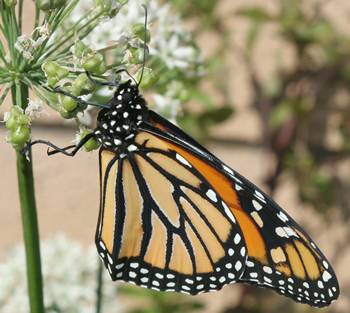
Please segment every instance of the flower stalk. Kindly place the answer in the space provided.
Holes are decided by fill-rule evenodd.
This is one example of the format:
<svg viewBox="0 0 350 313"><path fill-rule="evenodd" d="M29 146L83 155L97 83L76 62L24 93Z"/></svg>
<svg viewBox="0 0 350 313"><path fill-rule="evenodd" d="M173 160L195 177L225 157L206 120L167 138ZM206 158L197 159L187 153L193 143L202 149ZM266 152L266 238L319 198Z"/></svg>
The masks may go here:
<svg viewBox="0 0 350 313"><path fill-rule="evenodd" d="M19 194L19 198L21 210L22 224L26 257L27 280L30 308L30 313L44 313L44 307L40 252L39 235L34 187L34 181L32 165L32 159L31 152L29 152L28 158L18 150L16 151L17 163L17 170ZM28 103L28 87L20 82L17 82L12 90L12 97L15 104L25 110Z"/></svg>

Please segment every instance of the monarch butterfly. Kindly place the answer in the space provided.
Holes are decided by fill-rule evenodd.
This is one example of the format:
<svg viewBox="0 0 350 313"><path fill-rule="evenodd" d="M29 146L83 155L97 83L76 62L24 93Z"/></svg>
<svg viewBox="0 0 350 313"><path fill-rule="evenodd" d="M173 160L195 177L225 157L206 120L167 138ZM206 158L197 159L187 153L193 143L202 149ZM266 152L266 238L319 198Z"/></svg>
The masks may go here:
<svg viewBox="0 0 350 313"><path fill-rule="evenodd" d="M50 143L39 140L31 143L46 143L56 149L48 154L59 152L73 156L89 138L94 137L102 144L99 153L101 199L96 238L97 249L113 280L123 280L140 286L162 291L174 291L195 294L221 289L226 283L245 282L270 288L297 301L319 307L325 306L338 297L339 289L335 274L325 257L310 238L291 217L263 192L238 173L229 167L177 127L148 108L136 85L128 81L119 85L109 107L100 110L96 129L82 140L71 152L59 148Z"/></svg>
<svg viewBox="0 0 350 313"><path fill-rule="evenodd" d="M37 143L44 143L53 148L48 154L61 153L72 156L92 137L101 143L99 154L100 184L100 208L95 239L98 252L113 281L121 280L159 291L173 291L195 295L200 293L218 290L229 283L242 282L270 288L296 301L318 307L329 305L340 293L335 273L322 253L311 239L292 218L267 195L237 172L228 166L176 126L148 108L145 100L139 92L138 84L129 80L118 85L112 100L99 111L96 129L84 138L75 146L61 148L42 140L33 141L25 148Z"/></svg>

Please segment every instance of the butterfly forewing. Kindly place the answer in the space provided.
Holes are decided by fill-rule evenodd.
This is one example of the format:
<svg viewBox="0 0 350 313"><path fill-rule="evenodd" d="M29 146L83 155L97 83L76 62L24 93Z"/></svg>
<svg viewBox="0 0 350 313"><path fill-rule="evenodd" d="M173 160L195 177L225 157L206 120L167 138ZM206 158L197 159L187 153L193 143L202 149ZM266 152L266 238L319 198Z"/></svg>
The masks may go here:
<svg viewBox="0 0 350 313"><path fill-rule="evenodd" d="M320 307L327 305L339 295L338 283L334 272L325 257L310 238L293 219L270 198L254 185L223 163L179 129L153 112L150 112L150 123L143 126L146 131L170 143L172 149L178 152L201 168L204 176L212 185L215 191L229 207L230 211L239 224L244 239L248 257L245 264L245 269L240 281L260 285L271 288L282 294L290 297L297 301Z"/></svg>

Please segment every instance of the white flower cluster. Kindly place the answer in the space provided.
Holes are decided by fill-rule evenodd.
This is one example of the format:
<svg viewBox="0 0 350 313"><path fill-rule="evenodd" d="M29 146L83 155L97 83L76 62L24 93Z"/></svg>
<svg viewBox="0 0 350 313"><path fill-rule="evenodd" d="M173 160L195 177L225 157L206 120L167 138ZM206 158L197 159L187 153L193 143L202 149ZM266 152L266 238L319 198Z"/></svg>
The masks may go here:
<svg viewBox="0 0 350 313"><path fill-rule="evenodd" d="M100 260L98 259L95 247L85 248L80 244L69 239L63 235L57 235L52 238L42 242L41 248L43 277L45 289L45 302L46 312L85 313L94 313L96 294L96 280L98 263ZM5 313L28 313L28 302L27 295L25 257L23 245L14 248L3 263L0 263L0 312ZM108 313L111 312L115 313L119 311L120 306L117 301L116 292L116 285L111 283L106 283L103 288L104 312ZM103 271L105 282L110 281L106 270Z"/></svg>
<svg viewBox="0 0 350 313"><path fill-rule="evenodd" d="M145 13L142 5L146 4L148 9L149 19L149 24L154 24L155 27L150 28L151 33L150 54L161 58L169 69L177 68L184 69L189 68L194 62L198 62L199 56L197 50L186 42L190 40L190 34L183 29L179 15L174 12L169 4L161 4L159 0L129 0L126 5L122 7L120 11L114 18L108 19L103 23L99 24L89 35L85 40L97 49L105 47L107 42L126 42L132 35L132 26L137 23L143 23L145 18ZM87 9L91 7L92 0L85 0L79 2L72 16L73 21L79 19Z"/></svg>
<svg viewBox="0 0 350 313"><path fill-rule="evenodd" d="M47 24L46 23L41 26L36 28L35 28L30 36L24 34L18 37L15 43L14 47L22 54L25 59L31 60L36 49L38 49L42 44L49 36L50 35L50 31ZM37 31L39 35L35 41L33 38L33 36Z"/></svg>
<svg viewBox="0 0 350 313"><path fill-rule="evenodd" d="M144 23L145 17L145 12L142 5L146 4L148 11L148 29L151 34L151 40L149 44L149 50L150 56L161 60L166 69L165 71L177 70L185 76L193 74L193 68L202 61L201 55L191 42L192 39L190 33L184 30L180 17L173 9L169 3L165 4L158 0L129 0L121 9L116 16L112 18L108 18L97 26L84 40L85 43L95 49L100 49L105 47L109 43L119 43L121 47L125 47L127 43L132 42L133 34L132 29L133 25L140 23ZM175 122L176 118L180 112L181 102L176 96L172 90L173 84L171 83L162 87L162 93L157 93L153 94L154 106L158 112ZM72 21L78 20L92 5L92 0L80 1L72 16ZM196 73L200 75L203 73Z"/></svg>

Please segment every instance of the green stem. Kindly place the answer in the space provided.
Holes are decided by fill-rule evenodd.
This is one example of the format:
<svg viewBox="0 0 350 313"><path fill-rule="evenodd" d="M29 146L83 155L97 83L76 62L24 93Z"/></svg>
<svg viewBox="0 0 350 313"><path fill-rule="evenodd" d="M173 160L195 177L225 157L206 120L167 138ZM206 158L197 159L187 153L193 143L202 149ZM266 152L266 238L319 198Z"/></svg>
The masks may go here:
<svg viewBox="0 0 350 313"><path fill-rule="evenodd" d="M100 261L102 260L98 260L99 264L98 262L97 279L96 300L96 307L95 312L97 313L101 313L102 311L103 285L103 275L102 277L103 271L103 263Z"/></svg>
<svg viewBox="0 0 350 313"><path fill-rule="evenodd" d="M24 0L20 0L19 2L18 11L18 24L20 33L22 32L22 28L23 12L23 4Z"/></svg>
<svg viewBox="0 0 350 313"><path fill-rule="evenodd" d="M22 223L25 249L26 255L27 282L28 288L28 293L31 313L44 313L43 292L41 268L40 247L38 226L36 208L34 187L34 183L31 152L29 152L29 160L19 151L17 151L17 169L19 192L19 197L21 208ZM13 102L24 109L27 105L28 93L28 87L16 81L16 86L12 90Z"/></svg>

